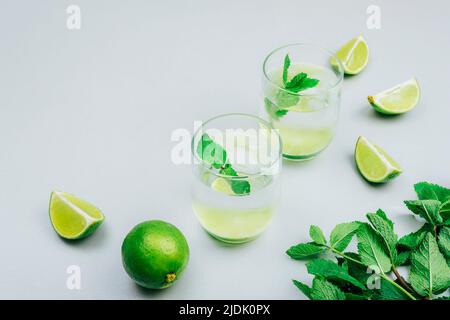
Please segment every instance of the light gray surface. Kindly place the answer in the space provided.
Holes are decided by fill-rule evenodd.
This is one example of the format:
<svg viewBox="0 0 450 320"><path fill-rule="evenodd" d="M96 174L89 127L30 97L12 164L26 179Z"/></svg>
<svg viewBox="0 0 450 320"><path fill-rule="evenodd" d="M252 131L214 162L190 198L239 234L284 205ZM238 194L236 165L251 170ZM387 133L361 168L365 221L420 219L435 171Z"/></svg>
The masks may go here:
<svg viewBox="0 0 450 320"><path fill-rule="evenodd" d="M237 298L297 299L303 297L289 281L293 278L310 282L303 263L290 260L283 252L292 244L307 240L309 224L320 225L328 235L336 223L362 218L367 211L384 208L393 216L399 233L403 234L417 227L418 223L406 213L401 200L413 197L412 184L423 179L449 186L450 54L449 4L443 1L221 1L62 1L0 0L0 235L0 298L53 298L72 299L87 298L224 299ZM315 42L334 50L358 33L365 36L371 49L371 58L366 70L360 75L345 79L340 122L334 142L317 160L300 164L286 164L284 168L282 205L271 227L255 242L230 248L214 241L202 231L191 210L189 190L190 166L174 166L170 159L172 130L179 128L192 130L193 120L205 120L215 115L230 112L256 113L259 105L261 63L266 53L278 46L293 42ZM120 247L123 237L139 221L157 218L175 223L185 234L191 246L191 259L183 278L172 288L159 292L149 292L136 287L121 268ZM79 243L61 241L52 229L47 214L49 194L53 188L70 192L93 202L103 210L108 219L93 236ZM376 187L366 184L355 171L352 156L357 135L364 135L381 145L403 165L405 173L387 185ZM365 97L416 75L424 93L418 108L401 117L385 118L373 113ZM66 30L66 7L73 2L82 9L82 28L78 31ZM367 30L365 9L371 4L378 4L382 11L382 30ZM82 274L82 287L80 291L66 289L66 267L79 264Z"/></svg>

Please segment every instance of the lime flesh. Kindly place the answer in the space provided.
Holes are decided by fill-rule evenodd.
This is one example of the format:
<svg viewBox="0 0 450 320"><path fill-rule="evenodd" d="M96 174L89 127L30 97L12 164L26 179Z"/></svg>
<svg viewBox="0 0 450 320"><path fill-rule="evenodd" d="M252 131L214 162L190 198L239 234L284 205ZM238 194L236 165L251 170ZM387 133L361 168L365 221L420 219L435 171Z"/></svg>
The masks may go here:
<svg viewBox="0 0 450 320"><path fill-rule="evenodd" d="M121 250L122 254L122 260L124 268L128 274L138 285L152 289L161 289L169 287L178 279L188 263L189 257L189 246L184 236L176 227L169 223L158 220L151 220L140 223L131 230L123 241Z"/></svg>
<svg viewBox="0 0 450 320"><path fill-rule="evenodd" d="M87 237L97 229L103 221L104 217L100 210L86 201L67 193L58 191L53 191L50 200L49 213L51 222L56 232L62 237L66 239L79 239Z"/></svg>
<svg viewBox="0 0 450 320"><path fill-rule="evenodd" d="M212 189L216 191L216 192L223 193L227 195L235 195L229 183L226 179L219 177L220 178L216 178L211 185Z"/></svg>
<svg viewBox="0 0 450 320"><path fill-rule="evenodd" d="M362 36L358 36L349 41L345 44L337 51L336 55L343 65L345 74L355 75L361 72L366 66L368 62L369 56L369 50L368 46L366 42ZM330 62L333 66L337 67L337 63L333 57Z"/></svg>
<svg viewBox="0 0 450 320"><path fill-rule="evenodd" d="M400 174L402 170L396 161L389 156L382 148L369 142L366 138L361 136L357 141L355 151L355 160L359 171L364 178L370 182L379 183L387 182Z"/></svg>
<svg viewBox="0 0 450 320"><path fill-rule="evenodd" d="M405 113L413 109L418 103L420 99L420 88L416 78L412 78L391 88L381 92L373 96L369 96L368 99L373 108L380 113L392 115Z"/></svg>

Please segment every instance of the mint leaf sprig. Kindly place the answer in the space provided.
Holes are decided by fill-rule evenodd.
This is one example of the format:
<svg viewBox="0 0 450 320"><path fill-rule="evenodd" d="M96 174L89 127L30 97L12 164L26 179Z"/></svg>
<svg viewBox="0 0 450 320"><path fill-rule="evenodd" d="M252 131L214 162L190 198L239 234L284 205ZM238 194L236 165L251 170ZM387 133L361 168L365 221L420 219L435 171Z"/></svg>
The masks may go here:
<svg viewBox="0 0 450 320"><path fill-rule="evenodd" d="M309 273L315 276L312 287L293 279L293 284L309 298L315 300L332 300L336 299L359 300L387 300L448 299L449 297L435 297L450 288L450 224L447 204L450 199L450 189L422 181L414 186L419 199L406 202L408 208L425 219L426 223L417 231L404 236L399 239L394 230L394 224L382 210L366 214L369 223L355 222L339 224L332 230L329 242L319 227L311 225L310 232L311 242L298 244L288 249L286 253L295 260L312 259L306 266ZM379 275L379 286L374 288L368 284L373 278L367 268L376 269ZM356 234L358 252L344 252ZM400 274L397 268L402 265L409 267L409 283ZM336 255L337 262L318 257L326 251ZM395 279L391 279L391 272Z"/></svg>
<svg viewBox="0 0 450 320"><path fill-rule="evenodd" d="M304 90L315 87L319 83L319 79L309 78L306 73L302 72L296 75L288 82L288 74L291 63L290 58L287 53L284 60L283 72L282 76L283 84L285 89L294 93L297 93Z"/></svg>
<svg viewBox="0 0 450 320"><path fill-rule="evenodd" d="M233 177L239 177L239 175L228 161L226 150L220 145L215 142L208 134L204 133L201 138L197 146L197 150L196 151L199 157L205 162L211 165L212 168L218 169L219 173L222 175L230 177L230 179L225 179L229 183L232 190L236 195L248 195L250 192L250 183L244 179L233 179Z"/></svg>
<svg viewBox="0 0 450 320"><path fill-rule="evenodd" d="M279 90L276 94L273 103L267 96L264 100L267 112L273 117L277 119L286 115L288 111L286 108L297 104L300 98L296 95L298 92L312 88L318 85L319 81L318 79L310 78L307 73L301 72L292 77L290 80L288 79L289 69L291 65L291 61L287 53L284 59L282 78L283 86L284 90Z"/></svg>

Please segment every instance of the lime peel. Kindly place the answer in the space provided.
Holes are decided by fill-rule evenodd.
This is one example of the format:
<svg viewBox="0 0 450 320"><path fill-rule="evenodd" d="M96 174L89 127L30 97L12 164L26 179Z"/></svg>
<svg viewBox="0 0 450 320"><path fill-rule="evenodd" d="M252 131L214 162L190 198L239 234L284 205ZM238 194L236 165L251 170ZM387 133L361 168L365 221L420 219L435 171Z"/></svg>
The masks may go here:
<svg viewBox="0 0 450 320"><path fill-rule="evenodd" d="M361 35L352 39L345 44L337 51L336 55L343 65L345 74L355 75L361 72L366 66L368 62L369 58L369 49L367 44L365 40L362 35ZM336 68L338 64L336 59L332 58L330 62Z"/></svg>
<svg viewBox="0 0 450 320"><path fill-rule="evenodd" d="M402 169L395 160L390 157L382 148L370 142L364 137L360 136L357 141L355 151L355 160L358 169L361 174L367 181L375 183L382 183L390 180L402 173Z"/></svg>
<svg viewBox="0 0 450 320"><path fill-rule="evenodd" d="M390 115L403 114L413 109L418 103L420 99L420 87L417 79L414 77L406 81L372 96L368 96L368 100L375 110L381 113Z"/></svg>
<svg viewBox="0 0 450 320"><path fill-rule="evenodd" d="M104 216L101 211L91 204L70 194L59 191L52 191L50 199L49 214L52 225L57 234L63 238L70 240L72 240L84 238L92 234L100 225L104 220Z"/></svg>
<svg viewBox="0 0 450 320"><path fill-rule="evenodd" d="M179 280L189 261L189 247L185 237L178 228L171 224L160 220L149 220L138 224L129 232L123 241L121 249L123 266L128 275L140 286L151 289L163 289L169 287Z"/></svg>
<svg viewBox="0 0 450 320"><path fill-rule="evenodd" d="M232 189L229 182L224 178L220 177L217 177L213 182L211 186L214 191L228 195L235 195L235 194Z"/></svg>

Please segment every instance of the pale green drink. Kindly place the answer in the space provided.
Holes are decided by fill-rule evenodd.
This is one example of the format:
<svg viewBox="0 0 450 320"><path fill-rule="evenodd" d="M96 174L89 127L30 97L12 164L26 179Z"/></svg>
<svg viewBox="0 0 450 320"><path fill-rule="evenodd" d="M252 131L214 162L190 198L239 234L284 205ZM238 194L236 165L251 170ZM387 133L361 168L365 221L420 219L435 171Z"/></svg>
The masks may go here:
<svg viewBox="0 0 450 320"><path fill-rule="evenodd" d="M264 231L271 221L275 210L275 205L257 208L240 209L239 207L233 207L219 206L212 204L204 203L194 200L192 204L195 214L203 228L209 233L215 237L225 242L236 243L245 242L254 238Z"/></svg>
<svg viewBox="0 0 450 320"><path fill-rule="evenodd" d="M316 48L305 45L294 45L275 50L266 60L264 66L263 88L265 113L273 127L279 130L283 145L283 156L288 159L295 160L304 160L312 158L318 154L328 146L334 136L339 114L341 81L342 77L341 70L334 69L328 64L329 58L327 52L322 59L325 63L314 63ZM304 74L308 77L318 81L315 86L296 92L290 91L286 84L298 74ZM287 55L291 56L291 62L288 69L286 79L283 79L284 66L282 57ZM297 62L294 60L297 55L307 61L312 61L312 63ZM308 53L313 57L308 59Z"/></svg>
<svg viewBox="0 0 450 320"><path fill-rule="evenodd" d="M221 171L226 165L215 166L203 161L194 166L194 176L192 188L192 206L195 214L202 227L215 238L228 243L242 243L253 239L263 232L269 225L277 208L280 192L279 172L281 164L280 156L281 152L279 135L268 123L254 116L238 114L221 116L208 122L202 128L216 145L226 151L226 163L234 168L234 175ZM198 138L200 134L196 134L193 141L193 150L197 150L202 140ZM240 183L245 183L249 186L244 193L240 192ZM257 136L252 136L251 132L257 132ZM236 131L228 132L228 127ZM220 162L223 158L214 158Z"/></svg>

